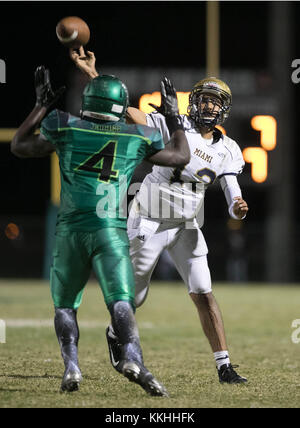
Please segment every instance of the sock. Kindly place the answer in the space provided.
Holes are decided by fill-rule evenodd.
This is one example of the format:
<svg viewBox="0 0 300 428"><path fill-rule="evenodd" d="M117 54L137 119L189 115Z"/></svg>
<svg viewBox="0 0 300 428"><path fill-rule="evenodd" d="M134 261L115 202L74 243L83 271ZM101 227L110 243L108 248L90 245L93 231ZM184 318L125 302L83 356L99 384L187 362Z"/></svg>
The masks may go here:
<svg viewBox="0 0 300 428"><path fill-rule="evenodd" d="M125 301L117 301L110 305L109 309L111 316L112 325L113 329L110 329L110 333L114 333L117 337L118 341L122 348L122 359L126 360L130 360L137 361L143 364L143 360L142 351L140 345L138 330L133 310L129 302Z"/></svg>
<svg viewBox="0 0 300 428"><path fill-rule="evenodd" d="M59 343L61 350L61 354L63 358L65 367L67 369L74 369L78 368L78 349L79 331L77 321L77 312L74 310L66 308L55 308L55 327L56 333Z"/></svg>
<svg viewBox="0 0 300 428"><path fill-rule="evenodd" d="M226 364L230 364L229 354L227 350L222 350L224 351L215 352L214 355L214 357L217 365L218 371L222 365Z"/></svg>

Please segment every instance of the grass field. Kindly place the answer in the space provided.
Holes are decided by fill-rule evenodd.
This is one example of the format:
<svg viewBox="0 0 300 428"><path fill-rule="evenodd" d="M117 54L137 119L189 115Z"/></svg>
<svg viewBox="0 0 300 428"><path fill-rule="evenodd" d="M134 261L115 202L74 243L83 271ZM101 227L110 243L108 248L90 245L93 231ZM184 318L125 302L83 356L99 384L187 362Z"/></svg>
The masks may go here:
<svg viewBox="0 0 300 428"><path fill-rule="evenodd" d="M292 342L292 321L300 318L300 287L257 285L253 286L216 284L214 293L222 310L232 364L240 364L238 371L249 379L247 385L219 385L212 353L200 327L197 314L182 284L153 284L147 301L137 313L145 364L166 386L170 394L170 398L149 397L140 387L129 382L111 368L105 338L105 328L110 319L97 285L92 282L88 284L79 314L81 329L79 356L84 379L79 392L71 394L59 394L59 390L63 367L53 326L53 311L47 282L21 281L2 281L0 283L0 318L6 322L6 344L0 344L0 407L51 407L144 408L156 408L279 407L299 408L300 399L300 345Z"/></svg>

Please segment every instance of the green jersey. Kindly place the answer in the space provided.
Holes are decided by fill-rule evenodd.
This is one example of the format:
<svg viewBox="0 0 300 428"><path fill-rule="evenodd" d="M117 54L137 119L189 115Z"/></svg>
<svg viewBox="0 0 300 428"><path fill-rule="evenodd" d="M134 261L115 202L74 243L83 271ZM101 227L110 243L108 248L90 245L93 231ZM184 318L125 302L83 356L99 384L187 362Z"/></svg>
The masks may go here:
<svg viewBox="0 0 300 428"><path fill-rule="evenodd" d="M123 122L97 122L87 121L58 110L54 110L42 121L40 131L55 147L59 159L61 182L61 202L58 217L57 230L64 231L84 231L91 232L104 227L113 227L126 228L127 210L126 198L129 185L136 166L145 158L164 148L164 144L160 133L157 129L142 125L129 125Z"/></svg>

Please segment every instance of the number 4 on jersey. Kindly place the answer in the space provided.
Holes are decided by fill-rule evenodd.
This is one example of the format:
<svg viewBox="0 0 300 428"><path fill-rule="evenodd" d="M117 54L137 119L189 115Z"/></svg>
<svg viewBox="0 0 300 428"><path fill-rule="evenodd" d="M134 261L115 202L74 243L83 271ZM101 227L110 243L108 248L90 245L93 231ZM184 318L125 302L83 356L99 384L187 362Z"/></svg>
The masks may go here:
<svg viewBox="0 0 300 428"><path fill-rule="evenodd" d="M119 171L113 169L114 164L115 160L115 156L117 145L117 141L109 141L106 145L83 162L76 170L82 170L91 172L98 173L98 181L109 182L111 178L118 178Z"/></svg>

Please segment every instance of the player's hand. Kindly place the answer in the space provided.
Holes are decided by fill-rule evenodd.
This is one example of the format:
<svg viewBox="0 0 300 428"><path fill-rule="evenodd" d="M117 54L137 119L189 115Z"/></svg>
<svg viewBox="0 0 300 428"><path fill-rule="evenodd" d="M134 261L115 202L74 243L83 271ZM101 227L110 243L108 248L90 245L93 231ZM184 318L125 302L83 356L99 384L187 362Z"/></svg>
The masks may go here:
<svg viewBox="0 0 300 428"><path fill-rule="evenodd" d="M50 71L43 66L40 66L36 69L34 78L35 78L36 101L36 105L47 108L47 109L55 103L60 97L65 90L65 86L61 87L61 88L54 92L51 87L50 78Z"/></svg>
<svg viewBox="0 0 300 428"><path fill-rule="evenodd" d="M149 103L149 105L155 109L156 111L160 113L166 117L175 116L179 116L178 102L177 97L176 90L172 83L168 78L164 77L164 78L161 82L161 106L157 106L153 104Z"/></svg>
<svg viewBox="0 0 300 428"><path fill-rule="evenodd" d="M236 200L236 201L233 207L233 213L240 219L244 218L247 213L249 209L246 201L244 200L240 197L235 197L234 200Z"/></svg>
<svg viewBox="0 0 300 428"><path fill-rule="evenodd" d="M90 51L85 52L83 46L82 46L78 49L70 48L69 52L70 56L70 57L77 67L91 79L92 79L98 76L98 72L97 72L95 67L96 59L94 53Z"/></svg>
<svg viewBox="0 0 300 428"><path fill-rule="evenodd" d="M164 78L161 82L161 106L157 106L153 104L149 103L155 110L165 116L170 135L177 130L184 130L184 129L181 117L179 113L177 96L175 88L172 83L168 78L164 77Z"/></svg>

